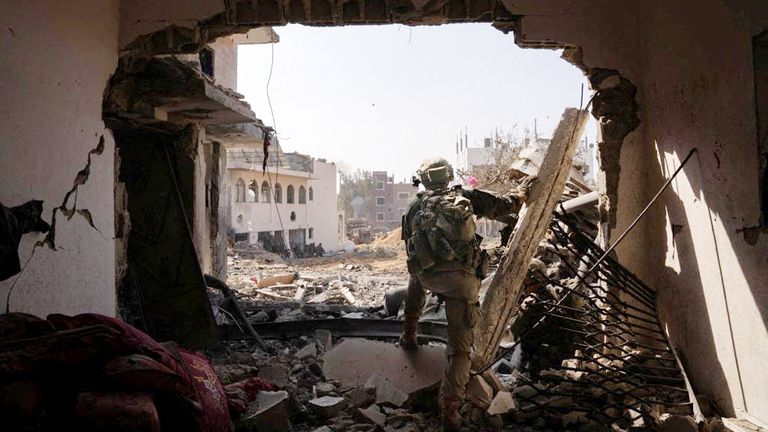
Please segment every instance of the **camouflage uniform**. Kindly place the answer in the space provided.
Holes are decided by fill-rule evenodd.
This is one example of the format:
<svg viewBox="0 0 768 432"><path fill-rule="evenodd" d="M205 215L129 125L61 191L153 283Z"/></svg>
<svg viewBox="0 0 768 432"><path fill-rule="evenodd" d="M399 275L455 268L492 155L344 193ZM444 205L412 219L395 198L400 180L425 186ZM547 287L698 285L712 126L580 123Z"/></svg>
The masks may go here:
<svg viewBox="0 0 768 432"><path fill-rule="evenodd" d="M448 329L447 367L441 390L441 397L457 401L463 401L470 370L470 356L474 339L473 328L479 318L480 312L478 297L482 275L478 269L468 269L459 263L442 262L425 271L409 266L410 279L405 304L405 321L404 336L409 330L414 332L425 302L426 289L444 298ZM460 190L461 195L471 202L475 215L509 223L510 214L518 212L521 206L519 199L514 195L499 197L489 192L478 190ZM415 221L422 197L418 195L416 200L412 202L403 218L403 237L407 242L417 228Z"/></svg>

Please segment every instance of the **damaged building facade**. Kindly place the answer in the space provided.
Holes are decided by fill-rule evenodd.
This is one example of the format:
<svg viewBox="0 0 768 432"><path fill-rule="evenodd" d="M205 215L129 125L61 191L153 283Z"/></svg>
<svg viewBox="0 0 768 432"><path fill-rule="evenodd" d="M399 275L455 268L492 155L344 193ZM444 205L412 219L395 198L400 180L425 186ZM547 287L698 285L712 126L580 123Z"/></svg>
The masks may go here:
<svg viewBox="0 0 768 432"><path fill-rule="evenodd" d="M724 414L768 422L768 371L763 364L768 355L768 282L765 181L766 84L768 3L738 0L628 1L463 1L414 3L371 0L332 2L321 0L298 2L171 0L159 3L146 0L77 0L65 3L47 0L3 6L0 42L0 129L2 142L0 200L9 207L34 199L44 200L44 218L49 221L54 208L63 207L54 224L56 248L35 245L42 237L25 236L20 251L23 260L35 253L21 276L0 283L2 306L14 281L9 310L36 314L94 312L116 316L124 278L150 284L146 267L193 268L186 277L175 278L180 296L201 285L203 253L194 233L203 226L196 202L205 202L205 190L193 187L198 161L220 157L224 151L206 150L204 125L256 122L252 111L234 95L185 66L181 60L159 56L196 53L220 37L290 22L318 25L406 23L411 25L463 22L489 22L527 48L564 49L564 57L586 73L596 94L590 108L600 124L599 149L603 239L624 230L692 147L699 150L647 218L617 249L619 260L656 291L662 321L696 392L710 396ZM177 232L142 232L141 228L161 226L170 220L178 225ZM76 201L61 204L74 179L79 182ZM149 192L162 195L167 206L159 213ZM211 315L199 305L178 313ZM89 154L104 136L103 151Z"/></svg>
<svg viewBox="0 0 768 432"><path fill-rule="evenodd" d="M335 251L339 249L343 240L337 226L336 196L337 174L336 165L327 161L296 153L286 153L276 144L273 159L268 162L268 174L259 170L265 155L259 150L232 149L227 152L227 171L228 181L232 186L230 196L230 209L231 217L229 222L234 240L265 246L276 240L282 246L287 238L290 248L303 250L304 246L312 244L321 245L327 251Z"/></svg>

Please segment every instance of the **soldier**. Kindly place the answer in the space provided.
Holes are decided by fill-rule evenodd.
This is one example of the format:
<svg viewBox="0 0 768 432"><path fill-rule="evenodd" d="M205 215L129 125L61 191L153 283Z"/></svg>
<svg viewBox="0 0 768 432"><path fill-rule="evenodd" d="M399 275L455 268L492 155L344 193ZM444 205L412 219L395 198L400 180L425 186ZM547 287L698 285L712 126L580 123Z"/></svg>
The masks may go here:
<svg viewBox="0 0 768 432"><path fill-rule="evenodd" d="M479 248L482 237L476 234L475 215L508 222L511 214L517 212L525 201L533 178L529 178L522 182L516 191L502 198L482 190L465 190L460 186L447 188L453 177L453 169L445 159L437 158L423 161L413 182L423 184L427 190L419 193L404 215L402 223L402 238L406 241L408 271L410 275L405 304L405 320L400 341L402 348L416 349L418 321L425 302L425 288L444 300L448 327L447 367L440 391L440 405L443 429L451 431L458 430L461 424L459 409L464 398L470 372L470 357L474 339L473 328L479 317L480 311L478 297L481 281L487 270L487 255Z"/></svg>

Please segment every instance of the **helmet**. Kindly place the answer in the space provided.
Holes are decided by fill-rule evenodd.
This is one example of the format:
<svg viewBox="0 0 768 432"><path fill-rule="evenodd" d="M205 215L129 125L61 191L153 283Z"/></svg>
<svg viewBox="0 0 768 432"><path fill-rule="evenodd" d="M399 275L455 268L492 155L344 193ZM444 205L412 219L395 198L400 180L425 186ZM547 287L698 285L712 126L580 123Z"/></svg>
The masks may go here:
<svg viewBox="0 0 768 432"><path fill-rule="evenodd" d="M427 189L430 190L438 189L447 187L450 181L454 179L453 169L446 159L442 158L431 158L423 161L417 172L418 177Z"/></svg>

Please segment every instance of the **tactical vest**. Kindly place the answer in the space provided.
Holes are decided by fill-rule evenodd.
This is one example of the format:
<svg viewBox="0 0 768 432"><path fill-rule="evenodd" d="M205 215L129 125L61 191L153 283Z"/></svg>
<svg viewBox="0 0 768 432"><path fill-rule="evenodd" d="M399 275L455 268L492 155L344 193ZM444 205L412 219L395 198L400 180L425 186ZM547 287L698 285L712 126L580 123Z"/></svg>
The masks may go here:
<svg viewBox="0 0 768 432"><path fill-rule="evenodd" d="M460 189L428 191L419 193L413 205L418 207L408 211L416 210L415 214L408 221L404 220L404 235L407 228L410 235L406 239L409 272L414 273L426 271L438 271L461 270L474 275L480 264L480 255L479 246L482 238L476 235L476 225L471 201L463 196Z"/></svg>

